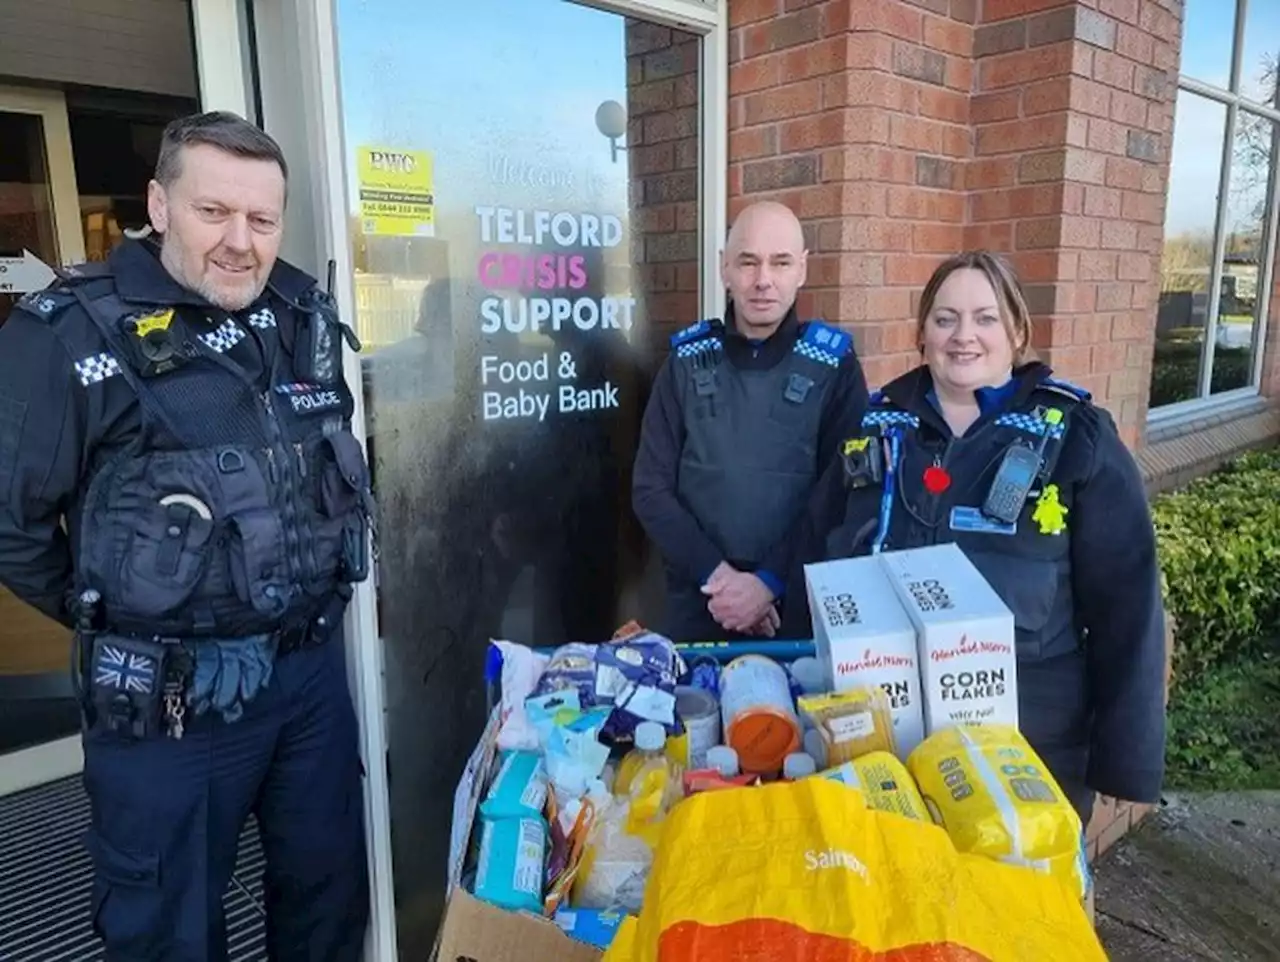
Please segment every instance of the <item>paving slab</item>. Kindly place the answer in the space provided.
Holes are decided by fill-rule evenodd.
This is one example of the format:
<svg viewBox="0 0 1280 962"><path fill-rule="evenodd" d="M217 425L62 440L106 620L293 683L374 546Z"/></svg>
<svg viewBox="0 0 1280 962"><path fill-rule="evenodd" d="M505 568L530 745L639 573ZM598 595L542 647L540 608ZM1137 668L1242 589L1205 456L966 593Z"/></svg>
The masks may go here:
<svg viewBox="0 0 1280 962"><path fill-rule="evenodd" d="M1112 962L1273 962L1280 959L1280 791L1172 794L1139 826L1104 855L1095 865L1098 931Z"/></svg>

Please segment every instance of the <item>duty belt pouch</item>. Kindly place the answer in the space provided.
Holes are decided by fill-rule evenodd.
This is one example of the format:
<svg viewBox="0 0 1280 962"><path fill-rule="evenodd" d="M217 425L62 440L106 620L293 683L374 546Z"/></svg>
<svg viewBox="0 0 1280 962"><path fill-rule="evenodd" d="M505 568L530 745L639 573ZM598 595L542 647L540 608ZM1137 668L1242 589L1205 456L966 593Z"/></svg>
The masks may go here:
<svg viewBox="0 0 1280 962"><path fill-rule="evenodd" d="M332 516L345 515L341 548L342 554L341 563L344 580L352 583L364 581L369 575L369 544L375 509L370 488L369 474L358 439L348 432L337 432L326 437L334 458L334 470L326 471L322 477L322 496L326 509Z"/></svg>
<svg viewBox="0 0 1280 962"><path fill-rule="evenodd" d="M104 633L93 636L88 675L89 699L92 705L97 726L120 735L140 739L151 737L162 732L166 661L166 646L162 643Z"/></svg>

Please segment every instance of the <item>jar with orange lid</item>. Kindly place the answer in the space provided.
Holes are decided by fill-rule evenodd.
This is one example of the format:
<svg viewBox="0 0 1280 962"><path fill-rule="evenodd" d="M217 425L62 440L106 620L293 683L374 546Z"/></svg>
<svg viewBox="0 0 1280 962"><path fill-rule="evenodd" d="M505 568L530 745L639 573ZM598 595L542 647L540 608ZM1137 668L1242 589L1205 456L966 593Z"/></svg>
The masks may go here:
<svg viewBox="0 0 1280 962"><path fill-rule="evenodd" d="M787 756L800 750L802 729L792 698L788 674L779 664L762 655L743 655L724 666L720 680L721 707L725 744L736 750L742 772L773 777L780 772Z"/></svg>

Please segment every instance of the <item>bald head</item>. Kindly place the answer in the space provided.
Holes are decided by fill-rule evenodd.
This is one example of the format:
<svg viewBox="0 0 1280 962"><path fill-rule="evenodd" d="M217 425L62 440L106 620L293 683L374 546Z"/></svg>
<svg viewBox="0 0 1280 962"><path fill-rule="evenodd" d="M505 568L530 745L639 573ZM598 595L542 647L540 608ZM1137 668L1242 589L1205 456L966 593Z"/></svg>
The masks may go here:
<svg viewBox="0 0 1280 962"><path fill-rule="evenodd" d="M752 203L742 211L734 222L728 236L722 264L722 277L733 303L735 320L741 333L750 337L766 337L773 333L794 305L797 294L806 279L807 257L801 225L794 213L785 205L770 201Z"/></svg>

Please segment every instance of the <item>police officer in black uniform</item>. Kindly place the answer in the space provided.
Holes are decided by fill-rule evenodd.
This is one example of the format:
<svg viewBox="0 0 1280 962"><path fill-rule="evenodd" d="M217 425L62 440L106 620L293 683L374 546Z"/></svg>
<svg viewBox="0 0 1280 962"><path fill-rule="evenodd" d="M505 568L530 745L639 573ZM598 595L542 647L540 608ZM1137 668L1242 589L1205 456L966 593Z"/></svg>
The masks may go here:
<svg viewBox="0 0 1280 962"><path fill-rule="evenodd" d="M638 518L664 559L667 581L666 634L679 642L774 634L778 626L794 530L816 481L836 453L838 441L857 427L867 401L867 386L849 333L818 321L799 321L795 308L796 294L806 279L807 253L799 220L785 205L765 201L744 208L729 233L721 271L731 301L723 320L704 320L671 337L671 353L658 372L644 417L633 479L633 507Z"/></svg>
<svg viewBox="0 0 1280 962"><path fill-rule="evenodd" d="M1089 392L1053 378L1047 365L1029 360L1030 318L1017 279L1002 259L983 251L958 255L940 265L923 291L918 324L924 364L876 391L865 415L818 486L790 580L803 586L802 563L949 542L956 542L1010 608L1015 622L1020 727L1087 824L1095 792L1143 803L1157 802L1162 783L1164 748L1164 622L1153 525L1139 472L1107 412L1091 403Z"/></svg>
<svg viewBox="0 0 1280 962"><path fill-rule="evenodd" d="M288 171L278 144L260 130L232 114L210 113L174 121L165 132L147 202L158 241L126 239L105 263L69 268L47 290L25 297L0 332L0 579L22 599L76 629L75 673L84 715L84 781L93 811L87 842L95 870L92 918L109 960L203 962L227 958L222 902L236 859L238 837L250 811L257 816L266 856L267 955L274 960L357 960L361 955L368 908L357 725L346 681L341 624L352 584L367 577L372 518L367 466L350 424L354 402L343 380L343 344L355 341L314 279L278 259Z"/></svg>

